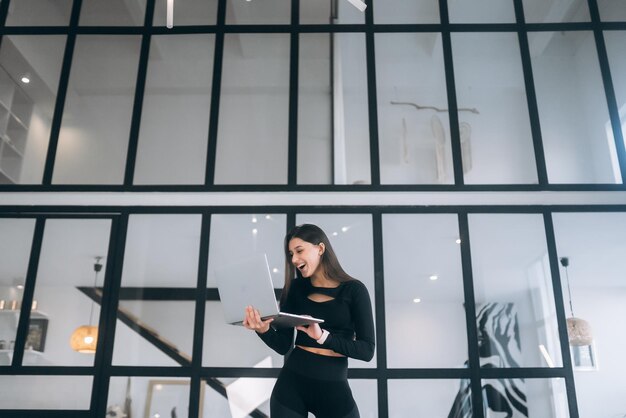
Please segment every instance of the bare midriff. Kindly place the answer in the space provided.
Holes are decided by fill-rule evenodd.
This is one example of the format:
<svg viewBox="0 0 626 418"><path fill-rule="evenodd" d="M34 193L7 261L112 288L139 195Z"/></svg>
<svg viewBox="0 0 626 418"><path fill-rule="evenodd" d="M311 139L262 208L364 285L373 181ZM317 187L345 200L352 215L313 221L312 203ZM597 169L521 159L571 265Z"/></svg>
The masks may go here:
<svg viewBox="0 0 626 418"><path fill-rule="evenodd" d="M320 355L336 357L345 357L344 355L336 352L330 349L319 348L296 345L298 347L306 351Z"/></svg>

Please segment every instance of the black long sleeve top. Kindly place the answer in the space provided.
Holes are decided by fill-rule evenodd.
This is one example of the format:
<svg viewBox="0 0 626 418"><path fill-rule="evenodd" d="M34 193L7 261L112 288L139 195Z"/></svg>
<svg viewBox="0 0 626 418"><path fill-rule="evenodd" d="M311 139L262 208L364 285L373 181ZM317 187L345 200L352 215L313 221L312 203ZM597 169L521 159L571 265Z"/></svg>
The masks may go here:
<svg viewBox="0 0 626 418"><path fill-rule="evenodd" d="M289 313L304 315L310 315L324 320L320 327L331 333L323 344L319 344L305 333L298 330L296 337L295 344L303 346L329 349L346 356L365 361L369 361L373 358L375 345L375 331L371 303L368 291L364 284L357 280L342 281L339 286L334 288L326 288L314 287L308 278L297 278L292 281L287 300L281 307L281 311ZM294 345L294 328L276 328L271 325L269 331L258 335L268 346L280 354L286 354ZM322 302L317 302L308 298L312 294L322 294L334 299Z"/></svg>

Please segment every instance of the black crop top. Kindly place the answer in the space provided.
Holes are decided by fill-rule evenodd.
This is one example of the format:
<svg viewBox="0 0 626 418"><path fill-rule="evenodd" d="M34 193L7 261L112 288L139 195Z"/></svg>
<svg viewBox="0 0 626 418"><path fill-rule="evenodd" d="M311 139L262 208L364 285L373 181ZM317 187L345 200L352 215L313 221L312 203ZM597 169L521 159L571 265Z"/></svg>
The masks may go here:
<svg viewBox="0 0 626 418"><path fill-rule="evenodd" d="M331 334L321 346L304 332L298 331L294 344L303 346L330 349L345 356L366 361L370 361L373 357L375 344L375 335L371 304L368 290L362 282L355 280L340 283L339 287L331 288L314 287L308 278L297 278L292 281L287 300L281 307L281 311L295 314L308 315L325 320L320 326ZM293 338L294 328L275 328L271 325L269 331L258 335L268 346L280 354L286 354L293 346ZM323 302L316 302L307 297L312 294L322 294L334 298Z"/></svg>

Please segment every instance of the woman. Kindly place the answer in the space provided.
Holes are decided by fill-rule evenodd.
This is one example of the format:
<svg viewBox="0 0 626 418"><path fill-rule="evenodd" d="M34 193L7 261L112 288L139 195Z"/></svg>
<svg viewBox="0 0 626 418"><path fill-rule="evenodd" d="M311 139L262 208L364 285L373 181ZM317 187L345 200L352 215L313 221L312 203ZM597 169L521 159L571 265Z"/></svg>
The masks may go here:
<svg viewBox="0 0 626 418"><path fill-rule="evenodd" d="M258 311L251 306L247 307L243 324L247 328L255 331L268 346L283 355L293 348L280 373L271 397L270 406L272 418L305 418L311 411L317 418L356 418L360 416L347 381L348 357L369 361L373 358L375 344L373 319L370 299L366 286L343 271L325 233L316 225L304 224L292 229L285 237L286 274L281 299L281 311L321 318L324 323L296 327L297 333L294 346L293 338L294 328L275 328L271 326L272 319L262 320Z"/></svg>

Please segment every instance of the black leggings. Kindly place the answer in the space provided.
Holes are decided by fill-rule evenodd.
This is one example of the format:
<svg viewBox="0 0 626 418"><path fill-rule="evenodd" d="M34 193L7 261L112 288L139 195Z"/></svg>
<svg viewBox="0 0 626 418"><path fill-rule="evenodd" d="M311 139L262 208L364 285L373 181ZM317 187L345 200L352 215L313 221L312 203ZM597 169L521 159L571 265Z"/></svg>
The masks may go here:
<svg viewBox="0 0 626 418"><path fill-rule="evenodd" d="M359 418L360 415L347 380L347 357L334 357L318 355L296 347L288 357L273 390L270 402L271 418L306 418L310 411L318 418Z"/></svg>

